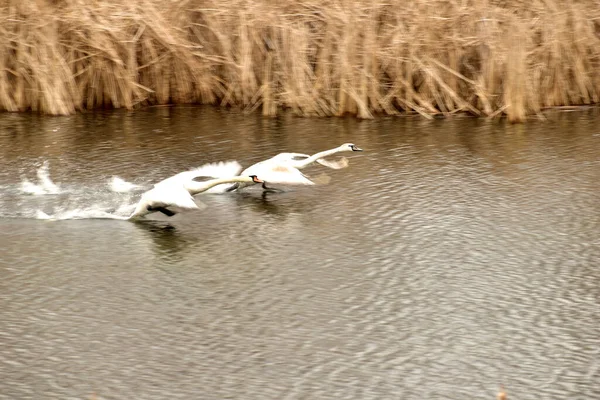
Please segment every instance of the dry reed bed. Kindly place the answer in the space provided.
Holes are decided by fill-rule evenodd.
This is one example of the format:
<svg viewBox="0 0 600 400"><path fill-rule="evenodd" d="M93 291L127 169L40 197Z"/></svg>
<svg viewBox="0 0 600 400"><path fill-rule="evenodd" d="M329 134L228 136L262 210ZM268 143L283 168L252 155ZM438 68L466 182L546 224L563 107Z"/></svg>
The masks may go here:
<svg viewBox="0 0 600 400"><path fill-rule="evenodd" d="M300 115L331 116L349 113L365 119L380 113L416 112L428 118L435 114L463 112L493 117L505 113L511 121L521 121L547 107L598 103L600 89L600 3L594 0L563 2L558 0L454 1L431 0L410 2L395 0L282 1L266 0L192 0L172 1L146 0L128 1L46 0L28 1L0 0L0 109L14 111L30 109L50 114L68 114L85 108L108 107L135 108L138 104L195 103L240 106L249 111L261 108L264 115L274 115L282 108L290 108Z"/></svg>

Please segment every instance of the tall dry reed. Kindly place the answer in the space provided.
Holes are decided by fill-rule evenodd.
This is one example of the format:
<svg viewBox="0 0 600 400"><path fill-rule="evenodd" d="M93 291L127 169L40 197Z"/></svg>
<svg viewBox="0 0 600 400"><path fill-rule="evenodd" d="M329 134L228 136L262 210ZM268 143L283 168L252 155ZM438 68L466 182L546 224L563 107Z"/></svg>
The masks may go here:
<svg viewBox="0 0 600 400"><path fill-rule="evenodd" d="M31 109L50 114L68 114L83 109L174 103L195 103L240 106L249 111L261 108L264 115L274 115L282 108L291 108L297 115L332 116L350 113L368 119L375 114L418 113L429 119L434 114L450 115L459 112L493 117L505 113L511 121L521 121L547 107L597 103L600 92L600 3L594 0L565 2L557 0L429 0L409 2L396 0L307 0L301 1L253 0L189 0L171 1L149 0L44 0L30 1L0 0L0 109L14 111Z"/></svg>

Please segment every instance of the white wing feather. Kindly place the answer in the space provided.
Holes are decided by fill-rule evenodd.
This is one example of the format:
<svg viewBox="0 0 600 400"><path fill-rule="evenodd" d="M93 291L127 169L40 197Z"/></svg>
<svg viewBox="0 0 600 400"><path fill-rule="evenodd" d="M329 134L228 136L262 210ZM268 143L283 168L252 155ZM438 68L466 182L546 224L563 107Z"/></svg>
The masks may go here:
<svg viewBox="0 0 600 400"><path fill-rule="evenodd" d="M240 174L245 175L256 175L261 179L269 183L300 185L314 185L314 183L310 180L296 168L282 164L277 162L263 161L248 168Z"/></svg>
<svg viewBox="0 0 600 400"><path fill-rule="evenodd" d="M349 163L347 158L345 157L340 157L339 161L328 161L322 158L321 159L317 159L316 162L326 167L333 169L342 169L348 167Z"/></svg>
<svg viewBox="0 0 600 400"><path fill-rule="evenodd" d="M265 161L270 162L275 162L280 163L291 166L295 168L300 168L300 163L310 157L310 155L301 153L281 153ZM347 158L342 157L337 161L329 161L322 158L315 160L315 162L326 167L333 169L339 169L346 168L349 164Z"/></svg>
<svg viewBox="0 0 600 400"><path fill-rule="evenodd" d="M183 185L185 183L197 177L202 177L223 178L235 176L242 170L242 166L236 161L229 161L225 162L222 162L206 164L200 167L187 171L182 172L158 182L155 186L164 185L170 185L175 183Z"/></svg>

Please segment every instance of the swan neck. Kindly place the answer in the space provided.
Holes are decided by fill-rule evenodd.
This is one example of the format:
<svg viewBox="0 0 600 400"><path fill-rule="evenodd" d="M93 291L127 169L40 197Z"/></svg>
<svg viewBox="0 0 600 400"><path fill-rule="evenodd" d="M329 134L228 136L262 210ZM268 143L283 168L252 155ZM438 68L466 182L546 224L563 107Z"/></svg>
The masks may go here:
<svg viewBox="0 0 600 400"><path fill-rule="evenodd" d="M314 162L319 159L332 155L341 151L340 148L336 148L328 150L327 150L316 153L299 163L299 167L303 167L308 165Z"/></svg>
<svg viewBox="0 0 600 400"><path fill-rule="evenodd" d="M187 184L186 187L188 191L192 196L199 193L206 191L215 186L222 184L242 182L248 182L253 180L249 177L241 176L234 176L236 177L218 178L214 179L204 182L192 182Z"/></svg>

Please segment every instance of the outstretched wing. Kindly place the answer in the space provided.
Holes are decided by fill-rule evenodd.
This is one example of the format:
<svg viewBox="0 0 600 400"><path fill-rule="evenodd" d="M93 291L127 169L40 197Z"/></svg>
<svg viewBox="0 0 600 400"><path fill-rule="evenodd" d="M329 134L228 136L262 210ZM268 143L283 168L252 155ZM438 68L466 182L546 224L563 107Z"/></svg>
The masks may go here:
<svg viewBox="0 0 600 400"><path fill-rule="evenodd" d="M256 171L257 176L264 181L268 183L279 184L304 185L313 185L315 184L297 169L290 166L273 163L269 163Z"/></svg>
<svg viewBox="0 0 600 400"><path fill-rule="evenodd" d="M228 161L226 162L210 163L191 170L182 172L157 183L155 186L177 183L178 184L183 184L189 181L194 180L202 181L204 178L209 179L230 177L238 175L242 168L240 164L236 161Z"/></svg>
<svg viewBox="0 0 600 400"><path fill-rule="evenodd" d="M269 161L289 165L295 168L299 168L304 167L300 162L304 161L310 157L310 155L301 153L281 153L266 161ZM347 167L349 164L347 158L342 157L337 161L329 161L322 158L316 160L315 162L326 167L333 169L341 169Z"/></svg>
<svg viewBox="0 0 600 400"><path fill-rule="evenodd" d="M210 176L195 176L197 177L193 177L191 180L195 182L200 182L200 183L209 181L215 179L214 177Z"/></svg>
<svg viewBox="0 0 600 400"><path fill-rule="evenodd" d="M328 161L322 158L321 159L317 159L316 162L326 167L333 169L339 169L346 168L349 164L348 159L345 157L340 157L339 161Z"/></svg>
<svg viewBox="0 0 600 400"><path fill-rule="evenodd" d="M306 159L310 157L310 155L301 153L281 153L271 158L272 161L282 161L280 162L289 161L301 161Z"/></svg>
<svg viewBox="0 0 600 400"><path fill-rule="evenodd" d="M228 177L236 176L242 171L242 166L236 161L228 161L224 162L212 163L206 164L188 172L195 177L225 178Z"/></svg>

